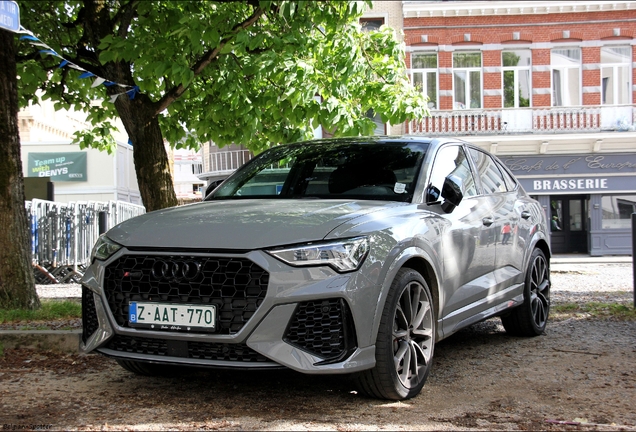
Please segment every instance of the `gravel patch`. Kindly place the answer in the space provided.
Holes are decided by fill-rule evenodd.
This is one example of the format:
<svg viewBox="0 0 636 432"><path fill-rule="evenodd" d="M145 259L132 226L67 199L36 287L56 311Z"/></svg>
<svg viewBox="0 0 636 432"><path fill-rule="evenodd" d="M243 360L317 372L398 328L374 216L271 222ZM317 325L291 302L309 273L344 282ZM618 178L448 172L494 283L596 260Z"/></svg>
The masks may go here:
<svg viewBox="0 0 636 432"><path fill-rule="evenodd" d="M553 303L562 303L615 302L622 303L633 301L633 277L632 264L599 264L555 264L551 266L552 289L551 294Z"/></svg>

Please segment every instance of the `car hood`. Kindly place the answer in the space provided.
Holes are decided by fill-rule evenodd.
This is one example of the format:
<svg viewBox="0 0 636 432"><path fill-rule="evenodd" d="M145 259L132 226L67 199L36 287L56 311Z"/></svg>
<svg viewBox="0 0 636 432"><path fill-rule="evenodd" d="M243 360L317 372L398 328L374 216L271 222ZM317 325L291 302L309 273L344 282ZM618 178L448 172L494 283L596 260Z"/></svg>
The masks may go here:
<svg viewBox="0 0 636 432"><path fill-rule="evenodd" d="M206 202L156 211L125 221L112 229L106 234L111 240L128 247L225 249L244 250L255 249L321 240L340 225L367 214L387 208L404 205L404 203L392 202L336 200L257 200L249 199Z"/></svg>

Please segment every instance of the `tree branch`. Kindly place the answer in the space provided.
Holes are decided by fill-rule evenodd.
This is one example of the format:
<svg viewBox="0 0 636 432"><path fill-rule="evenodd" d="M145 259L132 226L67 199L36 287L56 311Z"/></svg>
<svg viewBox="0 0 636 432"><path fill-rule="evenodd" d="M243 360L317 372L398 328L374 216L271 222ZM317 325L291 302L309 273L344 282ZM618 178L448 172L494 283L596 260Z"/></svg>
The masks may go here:
<svg viewBox="0 0 636 432"><path fill-rule="evenodd" d="M118 37L124 38L127 36L131 22L137 15L136 11L139 1L137 0L132 0L118 11L112 21L114 26L119 21L119 28L117 31Z"/></svg>
<svg viewBox="0 0 636 432"><path fill-rule="evenodd" d="M191 69L194 73L194 78L198 77L209 64L217 58L225 45L239 32L257 22L264 12L260 7L255 9L251 16L242 22L238 24L231 30L231 34L222 40L217 47L205 53L201 58ZM178 86L173 88L169 91L158 101L154 105L154 110L155 114L159 114L185 93L187 87L180 83Z"/></svg>
<svg viewBox="0 0 636 432"><path fill-rule="evenodd" d="M86 8L82 7L79 12L77 17L75 21L71 22L61 23L62 26L69 29L75 28L79 26L83 23L84 19L85 9Z"/></svg>

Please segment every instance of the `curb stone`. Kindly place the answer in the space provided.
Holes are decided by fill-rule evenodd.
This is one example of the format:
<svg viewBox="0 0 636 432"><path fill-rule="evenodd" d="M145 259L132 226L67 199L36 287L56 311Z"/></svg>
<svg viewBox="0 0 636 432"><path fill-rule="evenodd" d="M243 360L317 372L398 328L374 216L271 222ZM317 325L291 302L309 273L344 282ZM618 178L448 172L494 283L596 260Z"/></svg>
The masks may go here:
<svg viewBox="0 0 636 432"><path fill-rule="evenodd" d="M42 350L48 350L59 353L70 354L75 354L79 353L79 346L81 338L81 330L0 330L0 343L6 349L24 348Z"/></svg>

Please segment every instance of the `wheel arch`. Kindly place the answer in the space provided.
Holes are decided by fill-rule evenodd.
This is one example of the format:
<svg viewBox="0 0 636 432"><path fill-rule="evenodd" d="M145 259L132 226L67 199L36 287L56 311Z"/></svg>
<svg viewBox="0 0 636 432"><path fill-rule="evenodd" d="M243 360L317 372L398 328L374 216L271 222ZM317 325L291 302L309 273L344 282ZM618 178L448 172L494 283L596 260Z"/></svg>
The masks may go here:
<svg viewBox="0 0 636 432"><path fill-rule="evenodd" d="M436 320L439 321L439 314L444 300L440 290L438 275L440 271L440 263L436 263L433 259L434 255L429 254L425 249L411 246L402 251L388 267L383 278L383 289L376 307L373 325L373 331L370 336L372 343L376 340L380 322L381 314L386 302L389 289L399 270L403 268L408 268L416 271L421 274L428 285L433 297L434 309ZM440 337L439 330L441 326L437 325L438 331L436 337L437 341Z"/></svg>
<svg viewBox="0 0 636 432"><path fill-rule="evenodd" d="M410 268L420 273L428 285L432 295L434 304L435 318L438 320L440 308L439 285L438 280L431 264L425 259L421 257L412 257L405 262L402 266L402 268Z"/></svg>
<svg viewBox="0 0 636 432"><path fill-rule="evenodd" d="M548 260L548 263L551 257L551 253L550 248L546 240L542 238L543 239L539 239L535 245L535 248L537 248L541 249L545 256Z"/></svg>

